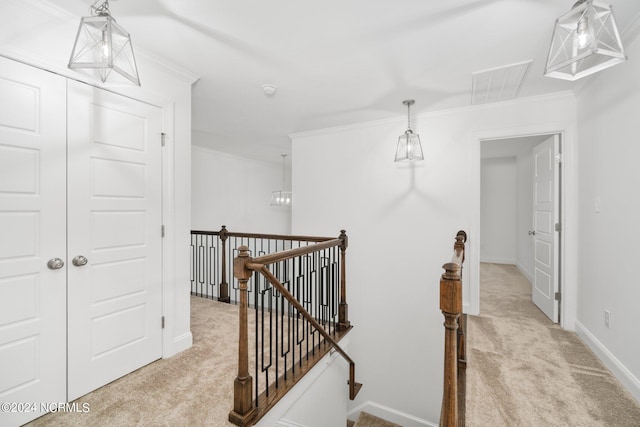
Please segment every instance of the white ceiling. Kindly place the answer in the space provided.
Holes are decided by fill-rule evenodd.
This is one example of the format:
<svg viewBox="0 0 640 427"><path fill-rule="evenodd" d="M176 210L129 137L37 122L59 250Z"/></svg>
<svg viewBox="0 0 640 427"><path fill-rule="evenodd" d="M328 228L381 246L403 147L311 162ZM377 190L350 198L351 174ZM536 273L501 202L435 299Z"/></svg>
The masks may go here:
<svg viewBox="0 0 640 427"><path fill-rule="evenodd" d="M571 89L584 82L569 83L542 76L555 19L571 8L574 0L325 0L321 2L298 0L110 0L111 13L131 34L134 47L159 55L201 76L193 88L193 137L196 144L244 156L280 162L280 153L290 153L289 134L323 128L406 115L402 100L412 98L416 100L411 113L416 113L471 105L471 73L533 59L532 65L519 93L520 97ZM640 0L610 0L625 42L634 38L639 31ZM87 15L92 0L55 0L57 5L78 16ZM261 86L266 83L277 85L277 92L272 98L265 95Z"/></svg>

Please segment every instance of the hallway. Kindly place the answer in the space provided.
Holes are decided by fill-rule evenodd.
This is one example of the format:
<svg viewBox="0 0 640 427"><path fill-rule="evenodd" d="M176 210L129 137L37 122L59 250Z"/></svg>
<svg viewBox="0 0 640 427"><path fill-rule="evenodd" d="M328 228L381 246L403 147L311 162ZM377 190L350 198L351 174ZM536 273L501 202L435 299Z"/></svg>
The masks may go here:
<svg viewBox="0 0 640 427"><path fill-rule="evenodd" d="M620 384L573 332L567 331L552 323L531 301L531 285L514 265L482 263L480 269L481 291L481 316L468 316L467 424L471 426L628 426L640 426L640 405Z"/></svg>

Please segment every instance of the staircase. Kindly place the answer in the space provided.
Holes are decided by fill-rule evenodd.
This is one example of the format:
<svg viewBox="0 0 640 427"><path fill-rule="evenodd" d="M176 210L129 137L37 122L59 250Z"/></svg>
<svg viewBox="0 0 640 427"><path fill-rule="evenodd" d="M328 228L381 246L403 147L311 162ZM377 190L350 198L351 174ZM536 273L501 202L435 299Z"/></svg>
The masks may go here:
<svg viewBox="0 0 640 427"><path fill-rule="evenodd" d="M349 421L347 423L347 427L403 427L396 424L390 422L374 416L365 412L361 412L358 418L355 422Z"/></svg>
<svg viewBox="0 0 640 427"><path fill-rule="evenodd" d="M192 231L191 258L192 263L191 280L192 295L237 304L239 309L238 368L234 386L233 408L229 414L229 421L239 426L249 426L257 423L329 352L335 352L348 363L348 397L353 400L362 386L355 379L355 364L339 343L352 328L348 318L348 305L346 299L346 253L348 238L344 229L337 238L275 235L230 232L223 226L219 232L203 231ZM251 329L254 338L249 340L249 316L254 320Z"/></svg>

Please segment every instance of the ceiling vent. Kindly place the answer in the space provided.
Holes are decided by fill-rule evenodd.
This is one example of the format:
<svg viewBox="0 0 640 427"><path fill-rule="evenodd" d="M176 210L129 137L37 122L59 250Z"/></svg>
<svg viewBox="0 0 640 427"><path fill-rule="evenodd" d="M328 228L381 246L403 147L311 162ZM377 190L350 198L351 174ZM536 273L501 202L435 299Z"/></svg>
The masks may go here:
<svg viewBox="0 0 640 427"><path fill-rule="evenodd" d="M503 101L516 98L531 65L532 61L525 61L501 67L475 72L472 73L472 93L471 104L479 104Z"/></svg>

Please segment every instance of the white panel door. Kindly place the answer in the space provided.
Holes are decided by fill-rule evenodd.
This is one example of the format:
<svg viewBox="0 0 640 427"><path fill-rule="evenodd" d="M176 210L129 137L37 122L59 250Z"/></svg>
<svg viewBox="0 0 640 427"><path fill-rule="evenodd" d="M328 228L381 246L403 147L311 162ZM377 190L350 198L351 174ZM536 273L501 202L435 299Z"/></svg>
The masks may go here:
<svg viewBox="0 0 640 427"><path fill-rule="evenodd" d="M162 276L161 267L161 111L157 108L76 82L69 82L68 100L68 150L69 154L68 183L69 212L68 216L69 302L69 400L74 399L161 357ZM82 255L88 261L85 265L74 265L71 260Z"/></svg>
<svg viewBox="0 0 640 427"><path fill-rule="evenodd" d="M558 322L558 301L554 298L558 289L558 253L557 249L558 234L555 230L555 224L559 222L559 187L558 173L559 165L556 160L559 153L559 134L533 148L534 169L533 234L534 264L534 278L532 286L532 301L554 322Z"/></svg>
<svg viewBox="0 0 640 427"><path fill-rule="evenodd" d="M56 269L48 269L47 262L55 257L66 263L66 81L61 77L0 57L0 399L5 405L0 413L0 426L20 425L42 414L40 403L66 402L66 266Z"/></svg>

